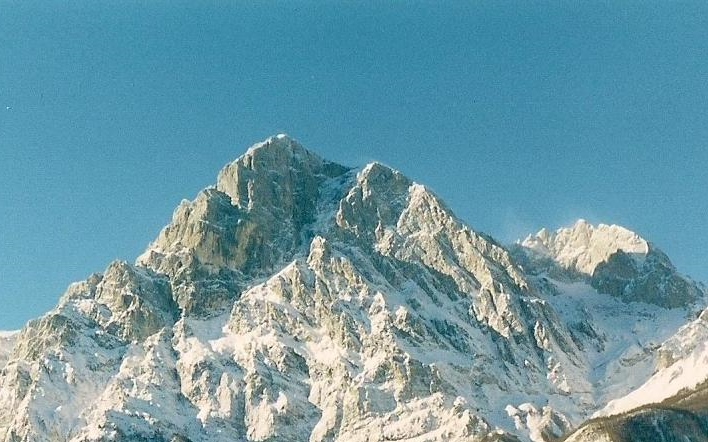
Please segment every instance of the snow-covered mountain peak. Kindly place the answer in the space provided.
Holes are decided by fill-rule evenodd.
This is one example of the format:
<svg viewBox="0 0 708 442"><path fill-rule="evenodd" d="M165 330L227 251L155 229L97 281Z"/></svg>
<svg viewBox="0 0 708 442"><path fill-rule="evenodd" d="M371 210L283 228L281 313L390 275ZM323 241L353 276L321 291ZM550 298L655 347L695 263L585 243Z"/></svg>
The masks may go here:
<svg viewBox="0 0 708 442"><path fill-rule="evenodd" d="M699 297L696 287L676 273L668 258L627 229L583 222L557 232L541 231L512 252L492 238L469 228L429 189L379 162L356 170L321 159L284 134L257 144L220 171L216 185L181 203L167 226L134 265L120 261L68 289L56 308L15 335L0 340L0 442L145 440L207 442L245 441L344 442L395 440L402 442L496 442L556 440L611 400L645 382L658 359L679 358L683 354L666 345L666 358L653 351L685 321L686 303Z"/></svg>
<svg viewBox="0 0 708 442"><path fill-rule="evenodd" d="M316 233L328 212L332 212L345 191L343 187L351 181L350 168L325 160L301 146L297 141L285 135L278 135L252 146L246 153L223 168L218 176L216 186L202 191L194 201L184 201L175 212L172 221L137 262L157 272L180 277L185 284L178 297L182 305L206 306L227 308L232 299L236 283L257 275L266 275L308 248L309 242ZM230 281L214 293L197 282L210 274L223 274L222 281Z"/></svg>
<svg viewBox="0 0 708 442"><path fill-rule="evenodd" d="M409 186L413 184L411 180L398 171L390 167L378 162L371 162L362 168L357 175L357 183L361 188L364 198L369 198L375 193L380 194L377 196L392 197L400 197L406 193Z"/></svg>
<svg viewBox="0 0 708 442"><path fill-rule="evenodd" d="M237 207L250 210L254 205L274 199L271 205L284 204L288 199L299 198L301 192L316 189L322 181L345 173L350 169L326 160L301 146L296 140L282 134L253 145L245 154L222 169L218 176L216 188L230 196Z"/></svg>
<svg viewBox="0 0 708 442"><path fill-rule="evenodd" d="M562 228L553 233L544 229L526 238L520 245L520 254L526 256L528 270L559 276L563 272L566 278L587 280L598 291L612 295L628 302L641 301L669 308L685 307L704 297L703 292L697 284L679 273L665 254L634 232L620 226L603 224L593 225L582 219L569 228Z"/></svg>
<svg viewBox="0 0 708 442"><path fill-rule="evenodd" d="M256 143L247 149L246 153L241 156L244 157L252 157L260 150L280 150L288 153L292 155L301 155L305 152L310 152L301 145L301 144L287 134L281 133L267 138L266 140Z"/></svg>
<svg viewBox="0 0 708 442"><path fill-rule="evenodd" d="M559 229L554 233L542 228L537 234L528 236L522 243L523 246L540 254L551 258L565 268L574 270L583 274L592 275L599 264L608 260L610 256L619 251L629 254L640 259L648 254L650 249L649 243L637 234L621 226L601 224L594 226L583 219L579 219L572 227Z"/></svg>

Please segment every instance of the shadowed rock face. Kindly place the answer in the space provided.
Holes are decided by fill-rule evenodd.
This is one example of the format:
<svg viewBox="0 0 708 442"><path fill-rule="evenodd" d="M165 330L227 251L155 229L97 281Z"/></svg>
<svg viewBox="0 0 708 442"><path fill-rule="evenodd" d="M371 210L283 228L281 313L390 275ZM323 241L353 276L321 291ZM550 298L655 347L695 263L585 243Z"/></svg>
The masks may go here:
<svg viewBox="0 0 708 442"><path fill-rule="evenodd" d="M220 172L216 185L179 204L170 223L133 265L122 262L71 286L55 309L0 344L0 441L97 441L101 440L353 442L379 440L444 442L523 441L559 438L603 405L619 380L638 367L648 371L659 357L646 349L667 337L647 329L626 333L601 314L608 310L626 320L687 314L686 304L702 296L640 237L617 226L596 228L584 222L556 235L545 233L512 253L492 238L468 228L434 193L392 169L375 162L357 171L320 158L282 134L258 144ZM639 297L658 306L628 306L616 300L634 301ZM683 354L667 347L662 360L675 361ZM628 390L642 379L619 383Z"/></svg>
<svg viewBox="0 0 708 442"><path fill-rule="evenodd" d="M684 307L693 303L701 297L701 292L697 284L679 275L675 268L666 256L661 251L651 248L646 255L637 257L619 250L613 254L604 262L597 266L591 277L591 285L599 291L619 298L627 302L637 301L649 303L668 308Z"/></svg>
<svg viewBox="0 0 708 442"><path fill-rule="evenodd" d="M654 441L683 442L687 440L699 442L708 441L708 386L704 383L694 389L681 392L677 395L658 404L644 406L632 411L618 415L593 420L584 425L567 438L567 442L609 441L614 442L644 442Z"/></svg>
<svg viewBox="0 0 708 442"><path fill-rule="evenodd" d="M678 409L665 409L656 407L634 412L628 415L604 419L592 422L566 439L566 442L652 442L656 441L677 442L683 442L687 440L699 442L708 441L708 413L704 411L699 413Z"/></svg>

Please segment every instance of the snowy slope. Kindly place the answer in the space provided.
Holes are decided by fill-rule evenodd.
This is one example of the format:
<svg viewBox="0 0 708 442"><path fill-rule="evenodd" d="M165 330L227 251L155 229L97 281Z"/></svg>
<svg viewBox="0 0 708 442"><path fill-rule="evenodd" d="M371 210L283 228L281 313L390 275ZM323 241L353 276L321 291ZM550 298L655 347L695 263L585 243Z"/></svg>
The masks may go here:
<svg viewBox="0 0 708 442"><path fill-rule="evenodd" d="M699 318L681 328L678 333L666 341L657 351L660 358L657 371L651 375L645 383L635 390L624 396L609 402L607 406L596 413L594 417L600 417L623 413L647 404L656 404L675 396L681 392L693 389L708 380L708 312L703 312Z"/></svg>
<svg viewBox="0 0 708 442"><path fill-rule="evenodd" d="M647 382L656 366L693 353L675 338L666 342L706 299L698 286L678 274L665 256L636 234L616 226L592 226L583 222L555 234L543 232L510 249L465 225L427 188L376 162L356 171L318 157L287 136L279 135L256 145L220 172L215 185L201 192L194 201L182 201L169 224L133 265L121 261L69 288L55 309L0 343L0 352L10 348L0 379L0 439L7 441L189 440L194 441L449 441L542 440L563 436L606 405Z"/></svg>

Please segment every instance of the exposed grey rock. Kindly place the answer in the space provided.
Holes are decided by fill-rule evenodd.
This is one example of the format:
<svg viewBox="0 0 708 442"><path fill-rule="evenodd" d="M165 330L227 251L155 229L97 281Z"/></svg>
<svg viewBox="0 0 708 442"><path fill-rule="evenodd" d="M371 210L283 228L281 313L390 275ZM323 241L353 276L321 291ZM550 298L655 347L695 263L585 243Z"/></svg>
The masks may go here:
<svg viewBox="0 0 708 442"><path fill-rule="evenodd" d="M694 303L702 297L702 291L696 283L680 275L664 253L650 246L649 252L639 260L622 251L618 251L613 254L604 262L598 265L591 277L591 285L601 292L610 294L628 302L637 301L653 304L668 308L683 307Z"/></svg>

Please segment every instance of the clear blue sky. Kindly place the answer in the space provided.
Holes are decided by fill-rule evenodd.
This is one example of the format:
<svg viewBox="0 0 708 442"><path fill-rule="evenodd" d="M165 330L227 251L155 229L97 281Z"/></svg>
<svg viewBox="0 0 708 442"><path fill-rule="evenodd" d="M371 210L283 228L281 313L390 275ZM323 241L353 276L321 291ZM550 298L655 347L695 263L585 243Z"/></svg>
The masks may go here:
<svg viewBox="0 0 708 442"><path fill-rule="evenodd" d="M591 221L622 224L640 233L666 251L681 271L708 282L708 2L539 2L479 1L457 2L411 1L349 2L271 1L0 1L0 329L13 329L53 307L69 283L101 270L116 257L132 261L170 219L174 206L214 181L218 170L257 140L285 131L319 154L348 165L362 165L376 158L434 189L471 226L508 242L546 226L556 229L581 217Z"/></svg>

